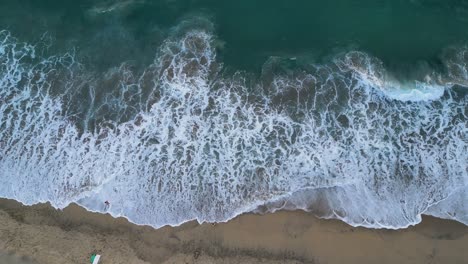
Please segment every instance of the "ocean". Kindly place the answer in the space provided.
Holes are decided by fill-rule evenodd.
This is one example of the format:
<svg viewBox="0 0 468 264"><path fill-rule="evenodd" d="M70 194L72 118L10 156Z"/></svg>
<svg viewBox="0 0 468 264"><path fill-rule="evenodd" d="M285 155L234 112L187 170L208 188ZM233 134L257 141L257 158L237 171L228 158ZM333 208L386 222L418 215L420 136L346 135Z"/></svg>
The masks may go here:
<svg viewBox="0 0 468 264"><path fill-rule="evenodd" d="M0 0L0 197L14 199L28 205L49 201L57 209L76 203L91 211L125 217L131 222L156 227L179 225L187 221L224 222L246 212L268 213L278 210L305 210L324 218L340 219L353 226L398 229L419 223L423 214L468 223L468 2L461 0L334 0L324 1L244 0L232 1L198 0L43 0Z"/></svg>

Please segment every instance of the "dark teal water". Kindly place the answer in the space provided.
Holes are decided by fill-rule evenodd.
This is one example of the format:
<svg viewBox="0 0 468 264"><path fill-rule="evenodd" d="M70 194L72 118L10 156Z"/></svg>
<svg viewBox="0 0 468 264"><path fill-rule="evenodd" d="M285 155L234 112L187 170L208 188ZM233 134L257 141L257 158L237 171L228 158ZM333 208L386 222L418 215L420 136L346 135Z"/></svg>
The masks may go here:
<svg viewBox="0 0 468 264"><path fill-rule="evenodd" d="M446 46L464 44L468 39L468 2L461 0L438 1L434 0L335 0L326 1L306 0L287 1L283 0L247 0L229 1L207 0L159 0L101 1L49 0L45 1L23 0L1 0L0 27L9 29L17 36L26 40L37 38L46 32L56 40L54 48L74 48L103 65L116 64L124 60L135 60L141 62L158 47L170 28L183 19L192 16L203 16L214 23L215 33L224 44L221 51L222 61L238 69L259 69L269 56L305 57L316 61L349 49L365 51L381 59L391 69L402 72L427 63L437 67L439 57Z"/></svg>

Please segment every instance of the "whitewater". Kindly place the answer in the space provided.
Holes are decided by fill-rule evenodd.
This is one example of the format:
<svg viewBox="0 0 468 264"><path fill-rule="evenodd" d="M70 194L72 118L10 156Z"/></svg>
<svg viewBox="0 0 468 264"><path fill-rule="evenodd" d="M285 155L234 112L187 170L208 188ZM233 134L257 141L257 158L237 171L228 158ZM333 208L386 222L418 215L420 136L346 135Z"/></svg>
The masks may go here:
<svg viewBox="0 0 468 264"><path fill-rule="evenodd" d="M337 218L354 226L399 229L420 223L422 214L456 220L468 225L468 113L466 88L468 83L468 48L461 46L448 48L444 60L444 72L431 71L422 79L400 80L387 71L380 60L364 52L354 51L338 54L327 63L287 66L298 62L290 58L272 57L264 64L260 76L254 78L249 72L228 72L217 57L217 41L213 32L207 28L175 28L155 54L153 63L142 70L135 69L126 62L101 74L96 74L77 59L73 52L43 57L37 45L20 42L7 31L0 31L0 195L29 205L47 201L59 209L75 202L91 211L125 217L134 223L154 226L177 225L193 220L200 222L223 222L245 212L272 212L280 209L309 211L323 218ZM107 200L111 204L108 209L103 202Z"/></svg>

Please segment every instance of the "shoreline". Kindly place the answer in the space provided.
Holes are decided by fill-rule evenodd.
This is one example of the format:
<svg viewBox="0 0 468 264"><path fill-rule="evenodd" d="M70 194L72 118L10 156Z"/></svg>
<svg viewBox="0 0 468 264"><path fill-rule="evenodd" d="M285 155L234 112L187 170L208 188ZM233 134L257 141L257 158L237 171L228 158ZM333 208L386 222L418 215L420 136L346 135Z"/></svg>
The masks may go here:
<svg viewBox="0 0 468 264"><path fill-rule="evenodd" d="M241 215L225 223L212 224L193 221L174 227L166 226L158 229L148 226L134 225L124 217L114 218L108 214L92 213L74 203L62 210L56 210L48 204L25 206L13 200L0 199L0 264L3 257L1 253L9 253L37 261L25 263L87 263L91 254L96 253L103 255L100 264L113 263L282 263L463 263L468 259L468 251L465 250L468 243L468 227L458 222L425 216L420 224L404 229L394 230L353 227L339 220L323 220L303 211L281 211L264 215L254 214Z"/></svg>

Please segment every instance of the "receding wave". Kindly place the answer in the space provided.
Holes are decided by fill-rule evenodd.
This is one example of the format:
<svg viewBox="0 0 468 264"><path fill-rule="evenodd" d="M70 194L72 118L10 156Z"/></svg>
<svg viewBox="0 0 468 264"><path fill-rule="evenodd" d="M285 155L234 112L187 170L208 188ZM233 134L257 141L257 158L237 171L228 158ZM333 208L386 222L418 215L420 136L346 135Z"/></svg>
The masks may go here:
<svg viewBox="0 0 468 264"><path fill-rule="evenodd" d="M444 58L446 73L428 73L423 80L398 80L386 71L382 62L363 52L347 52L322 65L302 64L293 59L273 57L266 62L259 77L245 72L228 73L216 57L216 40L211 30L184 28L175 31L156 52L154 63L139 72L126 63L97 76L80 64L72 53L48 57L38 56L34 46L19 42L6 31L0 32L0 195L29 204L47 201L61 209L74 201L90 210L125 217L135 223L155 226L176 225L192 220L215 222L226 221L244 212L301 209L311 211L322 217L341 219L354 226L401 228L418 223L424 213L468 223L468 161L467 94L463 85L467 84L467 49L463 47L451 48ZM112 205L105 209L105 200Z"/></svg>

